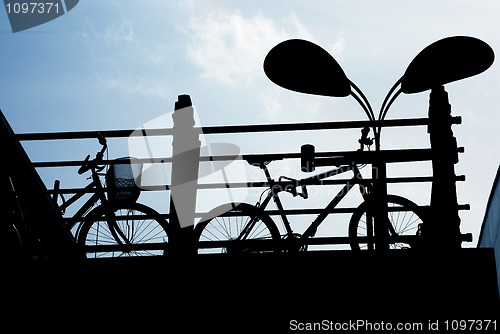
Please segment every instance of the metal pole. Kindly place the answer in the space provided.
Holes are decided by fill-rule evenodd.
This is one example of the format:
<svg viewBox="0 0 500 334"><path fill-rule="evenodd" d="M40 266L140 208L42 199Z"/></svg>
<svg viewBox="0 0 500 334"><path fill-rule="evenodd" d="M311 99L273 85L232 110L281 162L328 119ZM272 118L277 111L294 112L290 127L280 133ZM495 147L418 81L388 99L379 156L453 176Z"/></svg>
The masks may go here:
<svg viewBox="0 0 500 334"><path fill-rule="evenodd" d="M189 95L179 95L178 100L175 104L175 110L172 116L173 120L172 163L170 195L170 224L175 227L179 234L177 238L173 238L172 251L174 254L183 255L194 254L196 250L193 239L194 222L196 211L197 185L199 168L200 148L201 144L200 137L201 132L200 128L195 128L194 111Z"/></svg>
<svg viewBox="0 0 500 334"><path fill-rule="evenodd" d="M389 230L387 224L391 224L388 220L387 197L387 178L386 163L377 159L373 163L372 168L373 188L373 200L371 203L374 222L375 248L376 251L381 251L389 249L388 236L389 238Z"/></svg>

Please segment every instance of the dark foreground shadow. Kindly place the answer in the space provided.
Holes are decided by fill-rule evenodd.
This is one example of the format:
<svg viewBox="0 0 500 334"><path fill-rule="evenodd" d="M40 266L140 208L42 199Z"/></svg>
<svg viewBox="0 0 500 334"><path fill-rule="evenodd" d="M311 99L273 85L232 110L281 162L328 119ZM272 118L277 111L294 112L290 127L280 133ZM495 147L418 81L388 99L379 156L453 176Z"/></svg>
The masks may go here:
<svg viewBox="0 0 500 334"><path fill-rule="evenodd" d="M404 250L390 252L382 256L371 253L355 253L348 251L329 251L286 254L239 256L198 256L187 258L129 258L84 262L74 265L50 263L22 267L11 266L4 274L3 292L4 319L17 319L26 325L54 329L79 328L154 332L182 333L186 332L277 333L297 332L309 323L325 326L357 322L358 332L371 332L361 321L372 324L409 322L429 326L431 321L443 321L454 319L492 319L500 314L494 259L492 249L462 249L451 253L430 254Z"/></svg>

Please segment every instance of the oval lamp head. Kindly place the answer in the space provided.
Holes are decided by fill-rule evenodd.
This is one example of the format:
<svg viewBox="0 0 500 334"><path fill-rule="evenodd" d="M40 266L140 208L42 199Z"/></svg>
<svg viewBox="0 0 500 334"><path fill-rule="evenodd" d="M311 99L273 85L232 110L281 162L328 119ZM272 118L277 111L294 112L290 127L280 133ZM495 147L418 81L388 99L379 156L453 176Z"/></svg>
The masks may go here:
<svg viewBox="0 0 500 334"><path fill-rule="evenodd" d="M408 94L422 92L455 81L470 77L481 73L490 67L494 60L494 53L491 47L486 43L476 38L465 36L453 36L436 41L425 48L415 57L409 65L401 80L401 88L402 92Z"/></svg>
<svg viewBox="0 0 500 334"><path fill-rule="evenodd" d="M280 86L286 89L298 92L310 94L337 97L344 97L350 95L351 91L351 86L349 80L340 66L334 58L325 50L319 46L311 42L300 39L289 39L278 44L269 51L264 61L264 72L271 81Z"/></svg>

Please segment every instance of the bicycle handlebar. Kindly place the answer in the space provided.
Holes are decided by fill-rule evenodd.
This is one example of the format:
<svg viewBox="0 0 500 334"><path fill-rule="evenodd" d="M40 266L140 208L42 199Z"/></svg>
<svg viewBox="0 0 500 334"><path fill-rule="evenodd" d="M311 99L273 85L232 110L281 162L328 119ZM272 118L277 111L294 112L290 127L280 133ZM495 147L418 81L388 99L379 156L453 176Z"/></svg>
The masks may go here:
<svg viewBox="0 0 500 334"><path fill-rule="evenodd" d="M94 167L99 165L99 164L103 159L104 154L107 148L107 142L106 138L99 133L97 135L99 142L102 146L102 147L100 151L96 153L96 157L91 161L90 160L90 155L87 155L82 165L78 170L78 174L82 174L86 172ZM104 167L102 168L95 168L99 171L103 169L104 169Z"/></svg>
<svg viewBox="0 0 500 334"><path fill-rule="evenodd" d="M90 169L90 164L89 166L88 162L90 158L90 155L87 155L84 162L80 168L79 167L78 174L80 174L80 175L86 172Z"/></svg>
<svg viewBox="0 0 500 334"><path fill-rule="evenodd" d="M99 132L98 132L97 136L100 144L103 146L107 146L107 141L105 137Z"/></svg>

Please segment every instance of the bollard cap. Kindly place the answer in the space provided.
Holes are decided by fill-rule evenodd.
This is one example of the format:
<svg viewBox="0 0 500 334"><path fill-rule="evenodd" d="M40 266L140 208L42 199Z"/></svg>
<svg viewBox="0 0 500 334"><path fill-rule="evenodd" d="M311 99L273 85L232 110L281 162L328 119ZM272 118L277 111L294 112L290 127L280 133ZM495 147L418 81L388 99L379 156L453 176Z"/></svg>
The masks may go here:
<svg viewBox="0 0 500 334"><path fill-rule="evenodd" d="M183 108L192 106L192 102L190 96L185 94L183 95L179 95L178 98L177 102L175 102L175 110L181 109Z"/></svg>

